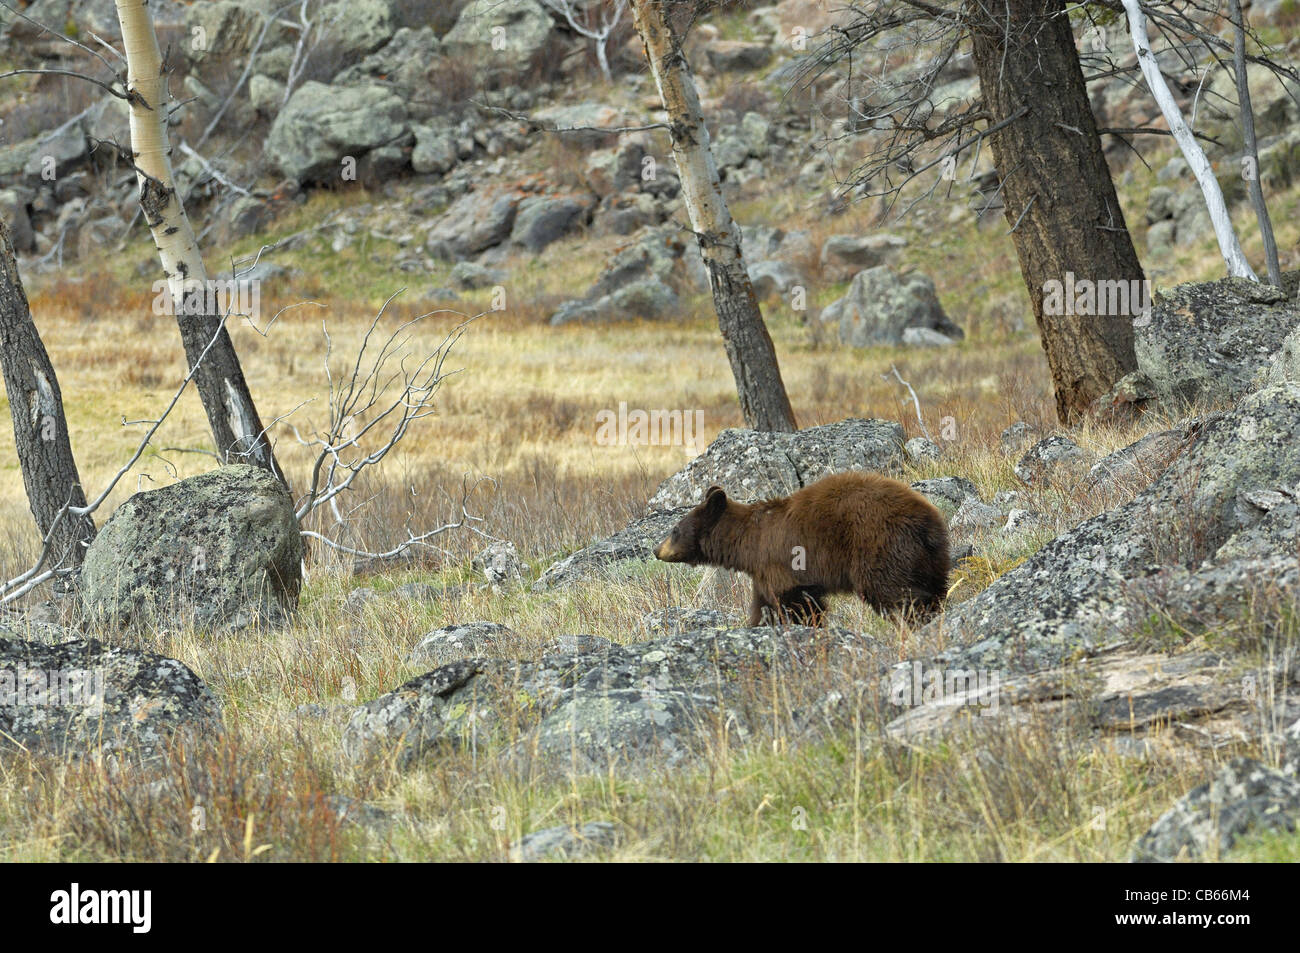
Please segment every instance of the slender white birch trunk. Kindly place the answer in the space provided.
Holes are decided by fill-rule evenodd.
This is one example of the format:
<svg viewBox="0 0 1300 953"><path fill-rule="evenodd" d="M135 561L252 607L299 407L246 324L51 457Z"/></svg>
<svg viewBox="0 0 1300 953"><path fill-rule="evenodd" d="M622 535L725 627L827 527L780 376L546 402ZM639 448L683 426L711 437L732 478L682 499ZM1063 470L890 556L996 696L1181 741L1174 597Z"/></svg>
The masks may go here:
<svg viewBox="0 0 1300 953"><path fill-rule="evenodd" d="M1152 93L1203 193L1219 246L1230 276L1258 279L1246 258L1236 235L1218 183L1208 160L1181 114L1150 48L1145 17L1141 9L1140 0L1122 0L1129 22L1130 31L1142 73Z"/></svg>

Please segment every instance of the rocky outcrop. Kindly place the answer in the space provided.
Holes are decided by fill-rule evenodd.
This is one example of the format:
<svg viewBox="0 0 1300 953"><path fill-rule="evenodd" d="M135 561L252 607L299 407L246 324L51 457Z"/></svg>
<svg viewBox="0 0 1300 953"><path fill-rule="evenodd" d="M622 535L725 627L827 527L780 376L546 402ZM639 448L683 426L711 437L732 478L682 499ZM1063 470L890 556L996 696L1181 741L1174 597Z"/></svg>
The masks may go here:
<svg viewBox="0 0 1300 953"><path fill-rule="evenodd" d="M88 549L80 579L82 606L89 619L114 627L128 624L195 625L204 628L236 628L257 622L278 623L295 606L301 582L302 541L291 498L282 483L266 470L245 465L232 465L158 489L137 493L117 508Z"/></svg>
<svg viewBox="0 0 1300 953"><path fill-rule="evenodd" d="M962 646L944 654L951 665L1034 670L1057 663L1068 656L1129 638L1160 606L1142 591L1165 572L1196 574L1200 598L1195 612L1204 622L1215 617L1214 605L1244 605L1257 595L1275 592L1294 601L1296 591L1285 586L1289 564L1295 561L1297 531L1295 488L1300 482L1300 385L1286 384L1264 389L1243 400L1235 411L1206 418L1189 438L1188 445L1146 490L1124 505L1093 518L1056 539L972 599L949 607L944 618L931 623ZM1278 553L1279 541L1285 541L1288 548Z"/></svg>
<svg viewBox="0 0 1300 953"><path fill-rule="evenodd" d="M719 743L719 731L738 741L771 722L771 702L763 702L764 687L777 682L793 692L807 670L844 672L855 669L871 642L854 633L795 627L696 631L582 653L549 655L533 662L466 660L433 670L358 708L343 734L344 753L355 762L389 754L405 767L446 750L474 744L479 752L495 747L509 764L528 772L609 770L611 763L632 774L648 765L673 766L693 760L706 742Z"/></svg>
<svg viewBox="0 0 1300 953"><path fill-rule="evenodd" d="M346 159L358 160L373 149L410 145L411 137L406 107L397 94L378 86L354 86L338 87L310 81L294 91L289 101L277 116L266 141L266 154L273 166L283 174L301 182L343 183Z"/></svg>
<svg viewBox="0 0 1300 953"><path fill-rule="evenodd" d="M95 641L68 641L53 645L0 638L0 752L22 750L32 754L57 756L110 755L134 761L157 755L177 732L210 733L219 730L220 708L204 683L183 663L152 653L107 646Z"/></svg>
<svg viewBox="0 0 1300 953"><path fill-rule="evenodd" d="M1300 820L1300 781L1249 758L1236 758L1220 770L1213 780L1192 790L1159 818L1135 846L1132 859L1137 862L1169 862L1177 860L1216 860L1231 850L1240 837L1250 832L1295 831Z"/></svg>
<svg viewBox="0 0 1300 953"><path fill-rule="evenodd" d="M1235 400L1254 389L1257 375L1268 368L1289 334L1300 326L1300 310L1291 294L1267 284L1227 277L1218 281L1179 285L1156 296L1149 318L1135 320L1135 351L1140 369L1150 378L1161 400L1175 409L1194 404L1221 404Z"/></svg>
<svg viewBox="0 0 1300 953"><path fill-rule="evenodd" d="M531 587L535 592L564 586L617 571L620 568L634 569L637 565L653 559L653 551L690 507L684 506L652 513L632 522L625 528L550 565Z"/></svg>

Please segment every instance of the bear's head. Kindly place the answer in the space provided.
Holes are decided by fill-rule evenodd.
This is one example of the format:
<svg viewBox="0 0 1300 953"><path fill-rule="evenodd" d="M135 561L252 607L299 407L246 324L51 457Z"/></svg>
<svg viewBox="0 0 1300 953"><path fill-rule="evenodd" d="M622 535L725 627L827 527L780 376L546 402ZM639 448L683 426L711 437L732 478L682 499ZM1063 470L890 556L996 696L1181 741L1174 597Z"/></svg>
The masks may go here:
<svg viewBox="0 0 1300 953"><path fill-rule="evenodd" d="M706 557L701 548L701 541L711 532L727 509L728 499L723 487L715 485L708 488L704 500L683 517L673 529L670 534L655 550L655 555L658 560L696 565L706 562Z"/></svg>

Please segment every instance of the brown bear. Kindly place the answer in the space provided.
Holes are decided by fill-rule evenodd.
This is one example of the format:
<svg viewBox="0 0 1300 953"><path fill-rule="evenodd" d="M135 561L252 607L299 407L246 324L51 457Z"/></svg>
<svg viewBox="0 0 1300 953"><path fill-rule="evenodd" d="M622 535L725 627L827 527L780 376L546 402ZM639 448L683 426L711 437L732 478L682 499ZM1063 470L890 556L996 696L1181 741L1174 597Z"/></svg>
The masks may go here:
<svg viewBox="0 0 1300 953"><path fill-rule="evenodd" d="M849 472L832 475L785 497L746 505L729 499L721 486L710 486L702 502L685 515L654 553L659 560L720 567L745 572L752 577L753 591L748 624L788 622L816 625L822 621L826 594L855 593L882 615L897 612L915 623L931 617L947 594L950 558L947 528L942 515L928 500L905 484L873 473Z"/></svg>

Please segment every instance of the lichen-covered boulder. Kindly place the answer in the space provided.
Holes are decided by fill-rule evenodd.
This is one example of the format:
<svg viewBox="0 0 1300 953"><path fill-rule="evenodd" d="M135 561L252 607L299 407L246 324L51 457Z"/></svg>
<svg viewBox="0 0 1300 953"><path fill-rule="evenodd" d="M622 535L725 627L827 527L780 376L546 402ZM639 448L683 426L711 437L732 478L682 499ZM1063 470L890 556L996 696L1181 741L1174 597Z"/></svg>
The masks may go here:
<svg viewBox="0 0 1300 953"><path fill-rule="evenodd" d="M373 149L394 144L410 136L406 105L391 91L379 85L337 87L309 80L297 89L277 116L267 137L265 151L270 163L286 176L301 182L343 182L344 159L356 160Z"/></svg>
<svg viewBox="0 0 1300 953"><path fill-rule="evenodd" d="M1242 834L1272 830L1295 831L1300 820L1300 782L1250 758L1238 758L1225 765L1211 781L1194 789L1172 806L1135 845L1132 859L1137 862L1168 862L1183 859L1217 859L1232 848Z"/></svg>
<svg viewBox="0 0 1300 953"><path fill-rule="evenodd" d="M677 473L663 482L647 504L650 511L697 505L710 485L721 485L731 497L743 500L758 500L787 495L828 475L851 470L886 472L898 469L904 458L904 431L896 421L850 418L839 422L788 433L734 429L723 430L708 448Z"/></svg>
<svg viewBox="0 0 1300 953"><path fill-rule="evenodd" d="M342 736L344 755L355 761L392 755L403 767L453 748L496 749L508 763L525 771L573 770L594 773L615 764L633 771L645 765L676 765L697 755L707 739L722 735L735 741L770 727L773 701L766 694L778 683L783 706L796 704L802 690L824 694L828 678L849 677L873 646L871 639L845 629L712 628L678 633L627 645L600 645L589 651L550 653L534 661L466 659L436 668L357 708Z"/></svg>
<svg viewBox="0 0 1300 953"><path fill-rule="evenodd" d="M82 608L93 621L110 626L133 624L183 625L189 623L204 628L236 628L256 622L276 623L296 605L301 579L303 545L291 497L282 483L268 471L243 464L227 466L170 486L133 495L115 511L87 551L80 581Z"/></svg>
<svg viewBox="0 0 1300 953"><path fill-rule="evenodd" d="M1300 480L1300 384L1287 382L1244 397L1235 411L1203 418L1188 436L1186 446L1147 488L1128 503L1094 517L1055 539L973 598L952 606L929 628L942 627L946 639L960 646L942 653L943 662L957 666L998 667L1031 671L1054 665L1071 656L1131 637L1167 599L1160 578L1181 580L1175 588L1196 601L1180 610L1197 629L1224 617L1222 607L1242 604L1271 591L1289 592L1300 534L1296 495Z"/></svg>
<svg viewBox="0 0 1300 953"><path fill-rule="evenodd" d="M219 706L206 686L184 663L155 654L80 640L53 645L0 638L0 749L58 756L78 756L89 753L114 754L121 758L147 758L157 753L178 731L211 732L219 727Z"/></svg>
<svg viewBox="0 0 1300 953"><path fill-rule="evenodd" d="M1181 284L1157 295L1149 315L1135 320L1135 352L1139 368L1150 378L1161 401L1176 408L1189 404L1222 403L1236 399L1253 390L1257 375L1268 368L1289 334L1300 325L1300 310L1292 294L1270 285L1239 278L1225 278L1214 282Z"/></svg>

